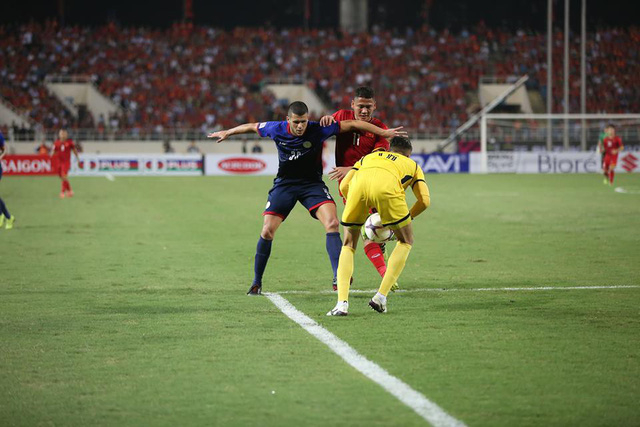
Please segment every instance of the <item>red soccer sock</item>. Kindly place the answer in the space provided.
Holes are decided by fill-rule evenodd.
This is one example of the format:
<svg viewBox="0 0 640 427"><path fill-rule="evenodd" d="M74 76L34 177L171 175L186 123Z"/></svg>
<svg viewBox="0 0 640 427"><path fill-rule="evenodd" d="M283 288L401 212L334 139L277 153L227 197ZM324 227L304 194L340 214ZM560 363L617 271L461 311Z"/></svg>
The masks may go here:
<svg viewBox="0 0 640 427"><path fill-rule="evenodd" d="M367 256L371 262L377 270L381 277L384 277L387 268L381 248L379 244L371 242L364 246L364 250Z"/></svg>
<svg viewBox="0 0 640 427"><path fill-rule="evenodd" d="M612 185L613 184L614 178L614 170L610 170L609 173L609 181Z"/></svg>
<svg viewBox="0 0 640 427"><path fill-rule="evenodd" d="M67 191L71 192L72 191L71 189L70 182L67 180L65 181L66 185Z"/></svg>
<svg viewBox="0 0 640 427"><path fill-rule="evenodd" d="M61 182L61 192L64 193L66 189L66 182L67 181L63 180Z"/></svg>

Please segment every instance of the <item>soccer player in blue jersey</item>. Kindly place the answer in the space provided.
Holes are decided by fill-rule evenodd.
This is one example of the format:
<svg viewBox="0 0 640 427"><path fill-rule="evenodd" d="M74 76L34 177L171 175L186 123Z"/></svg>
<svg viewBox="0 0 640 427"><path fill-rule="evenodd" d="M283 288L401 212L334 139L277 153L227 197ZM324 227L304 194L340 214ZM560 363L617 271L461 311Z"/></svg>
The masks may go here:
<svg viewBox="0 0 640 427"><path fill-rule="evenodd" d="M337 133L357 131L368 132L387 138L406 135L400 128L390 129L383 129L364 121L348 120L334 123L323 128L318 122L309 121L308 107L302 102L296 101L289 106L286 121L274 122L248 123L229 129L208 134L208 138L216 138L219 143L232 135L248 133L256 133L262 137L270 137L276 144L279 157L279 169L272 188L269 192L267 204L263 214L264 220L257 247L254 266L254 277L248 295L261 295L263 275L270 255L274 234L298 201L306 207L313 218L318 219L326 230L326 246L335 279L342 244L335 203L322 179L322 146L324 141Z"/></svg>
<svg viewBox="0 0 640 427"><path fill-rule="evenodd" d="M6 207L4 201L0 197L0 228L4 223L6 218L6 229L12 229L15 219L9 212ZM0 181L2 177L2 166L1 159L5 156L6 152L5 145L5 139L0 131Z"/></svg>

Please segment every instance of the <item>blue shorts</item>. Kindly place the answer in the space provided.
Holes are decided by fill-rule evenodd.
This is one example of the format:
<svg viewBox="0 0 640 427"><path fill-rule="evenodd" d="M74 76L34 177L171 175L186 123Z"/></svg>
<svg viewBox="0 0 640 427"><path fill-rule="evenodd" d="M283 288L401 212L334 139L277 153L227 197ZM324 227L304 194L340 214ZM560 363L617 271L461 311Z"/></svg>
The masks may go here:
<svg viewBox="0 0 640 427"><path fill-rule="evenodd" d="M317 209L322 205L328 203L336 204L323 181L314 181L297 179L275 178L273 186L268 195L268 200L263 215L275 215L285 220L298 201L307 209L312 217L317 219L316 214Z"/></svg>

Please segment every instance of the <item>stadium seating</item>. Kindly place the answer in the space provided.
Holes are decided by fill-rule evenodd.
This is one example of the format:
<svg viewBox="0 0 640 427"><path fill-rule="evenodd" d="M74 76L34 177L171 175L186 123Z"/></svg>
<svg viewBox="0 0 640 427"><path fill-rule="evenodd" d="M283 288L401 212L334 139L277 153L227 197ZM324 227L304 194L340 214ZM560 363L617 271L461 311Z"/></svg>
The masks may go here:
<svg viewBox="0 0 640 427"><path fill-rule="evenodd" d="M485 75L504 77L529 73L528 86L546 95L546 34L525 31L509 32L480 26L457 34L425 28L401 33L376 29L367 33L351 34L335 30L278 30L261 28L224 30L179 23L168 29L120 28L113 24L95 28L59 27L54 20L42 24L33 24L12 28L0 28L0 90L4 98L46 128L54 128L62 124L106 130L160 131L164 129L189 128L204 130L229 127L235 123L280 118L284 115L283 105L264 87L264 82L285 79L304 82L314 88L334 109L348 107L353 90L357 85L370 84L376 88L379 105L378 116L390 126L402 125L421 132L437 129L451 129L464 121L474 106L466 95L477 89L479 77ZM589 73L588 111L615 113L640 111L640 59L633 48L640 42L640 29L603 29L588 35ZM86 118L80 123L45 88L43 80L48 75L90 75L102 92L127 109L122 116ZM553 101L556 112L562 109L562 67L558 65L554 77ZM571 81L571 111L579 112L579 79ZM579 41L572 40L572 75L579 75ZM562 64L562 35L557 32L554 45L554 64Z"/></svg>

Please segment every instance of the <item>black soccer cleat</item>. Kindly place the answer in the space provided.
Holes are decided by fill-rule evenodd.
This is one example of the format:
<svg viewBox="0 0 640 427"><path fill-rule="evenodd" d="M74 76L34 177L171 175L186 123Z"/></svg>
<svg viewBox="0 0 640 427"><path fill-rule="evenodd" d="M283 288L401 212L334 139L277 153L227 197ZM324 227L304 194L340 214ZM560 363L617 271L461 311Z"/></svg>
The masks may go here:
<svg viewBox="0 0 640 427"><path fill-rule="evenodd" d="M248 292L247 291L247 295L261 295L262 293L262 285L260 284L252 284Z"/></svg>

